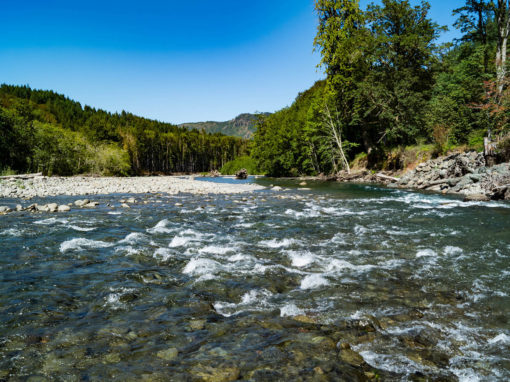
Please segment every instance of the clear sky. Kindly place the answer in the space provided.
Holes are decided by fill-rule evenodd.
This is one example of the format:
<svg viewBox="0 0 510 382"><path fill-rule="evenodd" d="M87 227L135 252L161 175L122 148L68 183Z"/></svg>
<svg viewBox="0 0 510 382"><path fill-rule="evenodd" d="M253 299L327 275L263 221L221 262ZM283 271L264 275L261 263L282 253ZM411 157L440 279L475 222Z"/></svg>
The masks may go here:
<svg viewBox="0 0 510 382"><path fill-rule="evenodd" d="M138 115L174 123L211 120L228 120L243 112L274 111L291 104L298 92L305 90L324 75L316 67L320 56L312 51L317 21L312 0L103 0L72 1L68 0L28 0L22 1L0 0L2 16L2 33L0 37L0 83L27 84L34 88L54 90L84 104L114 112L125 110ZM440 24L451 26L454 20L451 14L452 9L462 6L463 0L431 0L431 17ZM459 36L452 26L452 31L442 37L445 41ZM363 7L370 1L360 0Z"/></svg>

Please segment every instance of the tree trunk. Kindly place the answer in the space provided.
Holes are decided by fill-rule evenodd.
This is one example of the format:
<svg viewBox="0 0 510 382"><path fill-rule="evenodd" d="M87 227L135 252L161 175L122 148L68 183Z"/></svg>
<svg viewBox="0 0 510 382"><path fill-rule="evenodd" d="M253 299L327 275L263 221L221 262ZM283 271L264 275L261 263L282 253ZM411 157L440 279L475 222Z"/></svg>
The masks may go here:
<svg viewBox="0 0 510 382"><path fill-rule="evenodd" d="M508 0L498 0L498 3L496 11L498 33L498 37L496 59L497 90L499 96L503 91L506 74L507 45L510 26L510 22Z"/></svg>
<svg viewBox="0 0 510 382"><path fill-rule="evenodd" d="M340 132L332 119L331 114L327 105L328 104L325 104L325 108L326 114L328 118L328 124L330 128L331 133L339 150L343 164L349 174L351 173L349 164L343 150L341 135L341 132Z"/></svg>

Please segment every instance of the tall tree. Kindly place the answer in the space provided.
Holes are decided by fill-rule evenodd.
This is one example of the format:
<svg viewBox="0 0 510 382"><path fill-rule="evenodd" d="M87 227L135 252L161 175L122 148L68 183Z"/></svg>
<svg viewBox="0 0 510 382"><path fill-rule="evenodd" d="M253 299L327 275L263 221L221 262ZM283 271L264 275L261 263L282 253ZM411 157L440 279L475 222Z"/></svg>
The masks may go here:
<svg viewBox="0 0 510 382"><path fill-rule="evenodd" d="M497 4L495 7L495 14L497 22L498 36L497 44L496 61L497 92L501 95L503 91L505 82L506 72L507 50L507 46L510 29L510 9L509 0L497 0Z"/></svg>

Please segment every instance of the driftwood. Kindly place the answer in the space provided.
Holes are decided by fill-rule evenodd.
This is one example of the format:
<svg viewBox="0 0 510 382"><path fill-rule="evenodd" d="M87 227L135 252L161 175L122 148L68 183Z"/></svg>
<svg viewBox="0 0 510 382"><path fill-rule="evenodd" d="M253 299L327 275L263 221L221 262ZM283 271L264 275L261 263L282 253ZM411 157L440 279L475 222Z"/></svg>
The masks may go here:
<svg viewBox="0 0 510 382"><path fill-rule="evenodd" d="M397 182L399 179L395 177L389 176L382 174L379 173L375 175L375 176L383 179L392 181L393 182Z"/></svg>
<svg viewBox="0 0 510 382"><path fill-rule="evenodd" d="M0 176L0 179L29 179L39 177L43 175L42 173L34 173L32 174L24 174L14 175Z"/></svg>

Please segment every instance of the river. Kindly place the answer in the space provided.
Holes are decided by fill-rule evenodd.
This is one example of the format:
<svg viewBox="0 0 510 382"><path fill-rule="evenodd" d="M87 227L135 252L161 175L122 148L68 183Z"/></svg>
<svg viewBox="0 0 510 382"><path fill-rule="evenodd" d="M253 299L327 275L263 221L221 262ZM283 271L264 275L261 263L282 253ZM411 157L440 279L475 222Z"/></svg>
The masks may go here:
<svg viewBox="0 0 510 382"><path fill-rule="evenodd" d="M263 185L278 184L286 189L277 192L269 189L248 194L218 196L176 195L134 195L141 201L127 209L119 208L123 194L93 197L102 204L96 209L77 209L67 213L11 213L0 218L0 380L118 380L282 380L335 380L344 379L488 381L510 380L510 203L464 203L458 198L363 185L311 182L303 189L293 180L250 179ZM44 202L70 203L78 197L53 197ZM14 206L16 200L3 199Z"/></svg>

